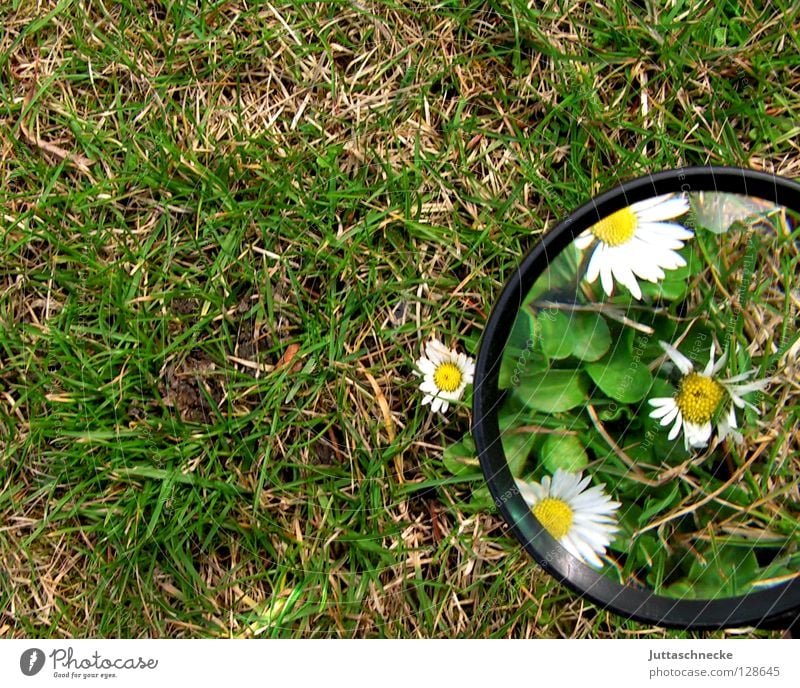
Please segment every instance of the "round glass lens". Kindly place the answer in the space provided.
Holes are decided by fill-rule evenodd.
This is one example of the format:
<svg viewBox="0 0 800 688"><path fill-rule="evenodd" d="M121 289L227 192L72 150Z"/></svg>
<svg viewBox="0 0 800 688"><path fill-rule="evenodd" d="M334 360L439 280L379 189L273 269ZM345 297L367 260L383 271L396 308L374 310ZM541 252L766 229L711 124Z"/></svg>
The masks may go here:
<svg viewBox="0 0 800 688"><path fill-rule="evenodd" d="M792 580L800 573L798 522L800 513L800 376L798 369L800 298L796 277L800 269L799 213L760 198L730 193L688 191L649 197L609 214L578 235L548 266L523 298L502 355L498 384L502 393L498 416L503 452L520 493L538 522L568 553L616 583L677 599L715 599L744 595Z"/></svg>

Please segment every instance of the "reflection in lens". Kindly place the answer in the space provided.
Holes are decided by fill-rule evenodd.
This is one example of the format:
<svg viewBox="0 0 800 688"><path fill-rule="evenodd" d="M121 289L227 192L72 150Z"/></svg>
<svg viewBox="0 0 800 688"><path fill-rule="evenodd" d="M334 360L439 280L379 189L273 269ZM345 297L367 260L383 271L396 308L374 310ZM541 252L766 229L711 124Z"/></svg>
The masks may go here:
<svg viewBox="0 0 800 688"><path fill-rule="evenodd" d="M800 385L798 381L798 214L758 198L710 192L668 195L637 202L602 219L556 256L525 297L504 350L499 384L506 392L499 418L505 455L522 494L541 525L573 555L617 582L677 598L715 598L737 596L796 578L800 562L797 532L800 462Z"/></svg>

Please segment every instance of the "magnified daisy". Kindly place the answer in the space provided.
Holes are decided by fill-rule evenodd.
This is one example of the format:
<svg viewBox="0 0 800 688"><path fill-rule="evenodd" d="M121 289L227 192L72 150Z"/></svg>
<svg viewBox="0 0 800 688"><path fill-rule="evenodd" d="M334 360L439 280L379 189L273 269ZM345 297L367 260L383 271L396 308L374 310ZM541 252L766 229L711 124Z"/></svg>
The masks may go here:
<svg viewBox="0 0 800 688"><path fill-rule="evenodd" d="M603 492L604 484L586 489L591 480L590 476L582 477L582 473L572 473L558 468L552 477L545 476L541 483L516 480L521 494L531 509L533 514L549 534L574 556L592 566L600 567L604 564L598 555L603 555L613 536L618 530L614 513L620 505Z"/></svg>
<svg viewBox="0 0 800 688"><path fill-rule="evenodd" d="M473 359L464 354L448 348L440 340L433 339L426 344L425 349L426 355L418 360L416 364L423 379L419 387L425 395L422 401L423 405L431 404L431 411L445 413L450 402L459 400L462 396L467 385L473 382L475 366Z"/></svg>
<svg viewBox="0 0 800 688"><path fill-rule="evenodd" d="M685 241L693 236L693 232L682 225L665 221L679 217L689 211L689 202L686 196L663 195L636 203L613 213L588 229L575 239L575 245L582 250L597 242L589 262L585 278L590 283L594 283L599 275L604 293L611 297L614 281L625 286L636 300L641 299L642 293L636 277L655 283L665 277L665 270L673 270L685 265L685 260L676 252L683 247Z"/></svg>
<svg viewBox="0 0 800 688"><path fill-rule="evenodd" d="M737 429L736 408L748 407L760 414L758 407L744 399L743 395L764 389L770 380L749 380L757 373L754 369L727 379L720 379L716 376L723 368L727 359L726 353L715 363L715 349L712 343L709 361L702 373L695 372L693 362L671 345L663 341L659 343L682 375L675 397L650 398L649 403L656 408L650 413L650 417L659 419L662 427L674 423L668 436L670 440L676 439L683 428L686 449L706 447L712 432L712 420L718 417L717 430L720 441L730 435L738 442L744 441ZM722 409L727 400L731 405Z"/></svg>

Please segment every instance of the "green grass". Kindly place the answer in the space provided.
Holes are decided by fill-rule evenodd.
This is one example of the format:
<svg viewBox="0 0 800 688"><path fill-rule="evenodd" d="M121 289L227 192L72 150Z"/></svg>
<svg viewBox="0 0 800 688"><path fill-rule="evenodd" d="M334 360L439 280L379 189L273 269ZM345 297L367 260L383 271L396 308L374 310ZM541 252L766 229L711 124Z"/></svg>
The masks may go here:
<svg viewBox="0 0 800 688"><path fill-rule="evenodd" d="M0 637L173 636L663 636L666 632L625 621L593 608L540 572L509 536L496 513L468 510L472 484L452 480L441 461L442 449L470 425L467 405L441 420L422 408L411 372L423 341L435 334L475 354L483 323L498 290L540 233L595 192L647 171L700 163L737 164L796 176L800 69L795 3L675 3L671 10L646 10L633 3L544 3L540 10L519 2L365 3L147 3L80 3L64 0L42 7L21 0L3 5L0 44L0 486Z"/></svg>

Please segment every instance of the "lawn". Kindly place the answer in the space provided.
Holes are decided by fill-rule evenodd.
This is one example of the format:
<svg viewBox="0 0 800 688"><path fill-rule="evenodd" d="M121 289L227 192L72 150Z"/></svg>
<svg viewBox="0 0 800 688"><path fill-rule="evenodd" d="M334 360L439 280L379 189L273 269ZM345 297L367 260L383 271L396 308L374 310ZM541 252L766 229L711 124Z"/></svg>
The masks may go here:
<svg viewBox="0 0 800 688"><path fill-rule="evenodd" d="M455 477L442 462L443 449L468 431L471 413L466 401L435 417L424 405L412 370L426 340L435 336L474 356L493 298L539 235L593 194L650 171L686 165L724 163L800 177L800 5L794 2L588 2L368 2L138 2L9 0L0 7L0 558L0 637L711 637L776 635L750 629L688 634L633 623L597 609L544 574L514 540L492 506L477 509L471 495L484 483Z"/></svg>

